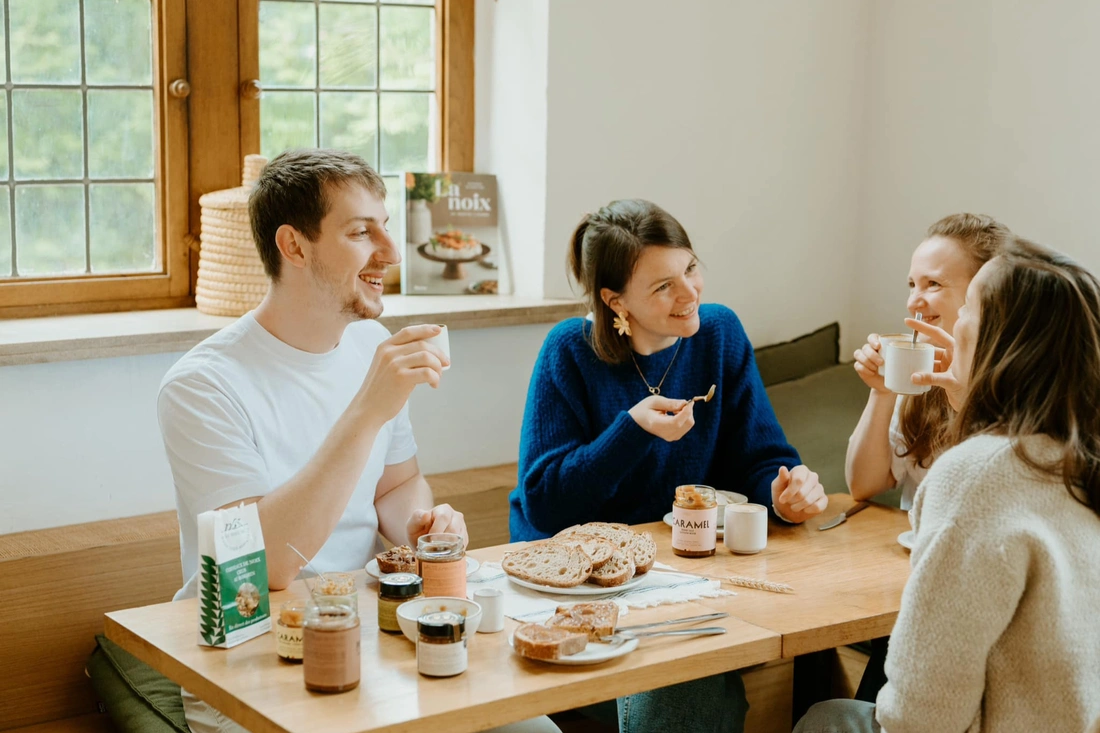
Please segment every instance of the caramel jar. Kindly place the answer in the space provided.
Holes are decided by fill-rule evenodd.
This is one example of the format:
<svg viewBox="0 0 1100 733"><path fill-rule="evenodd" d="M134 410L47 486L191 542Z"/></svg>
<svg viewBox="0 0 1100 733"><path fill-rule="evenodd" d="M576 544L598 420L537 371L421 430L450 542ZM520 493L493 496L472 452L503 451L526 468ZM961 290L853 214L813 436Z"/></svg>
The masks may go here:
<svg viewBox="0 0 1100 733"><path fill-rule="evenodd" d="M714 555L716 550L717 502L715 491L712 487L701 485L684 485L676 487L673 508L672 549L675 555L685 557L702 557Z"/></svg>
<svg viewBox="0 0 1100 733"><path fill-rule="evenodd" d="M360 622L357 609L349 595L338 599L325 599L307 606L303 627L303 670L305 686L308 690L326 693L337 693L355 689L360 684Z"/></svg>
<svg viewBox="0 0 1100 733"><path fill-rule="evenodd" d="M466 568L464 542L460 535L448 533L436 533L422 536L418 539L417 556L419 574L422 579L424 597L445 597L466 598Z"/></svg>
<svg viewBox="0 0 1100 733"><path fill-rule="evenodd" d="M302 663L303 633L303 626L306 609L306 600L295 599L282 604L276 626L276 651L279 658L287 662Z"/></svg>

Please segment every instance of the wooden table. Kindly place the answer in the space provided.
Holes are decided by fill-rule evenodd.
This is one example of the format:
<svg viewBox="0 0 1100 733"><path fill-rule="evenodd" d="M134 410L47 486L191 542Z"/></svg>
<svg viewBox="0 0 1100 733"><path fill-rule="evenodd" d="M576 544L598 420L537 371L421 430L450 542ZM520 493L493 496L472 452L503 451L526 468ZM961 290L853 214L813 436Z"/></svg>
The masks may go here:
<svg viewBox="0 0 1100 733"><path fill-rule="evenodd" d="M772 526L767 550L755 556L733 556L720 545L716 557L692 560L674 557L669 549L670 529L662 523L647 526L659 543L659 559L681 570L716 576L743 574L789 583L797 590L791 596L741 589L734 596L631 612L632 623L688 616L719 608L733 615L720 623L729 630L724 636L693 639L663 638L647 640L634 653L594 667L558 667L524 660L511 652L506 640L515 624L508 620L504 634L476 634L470 641L468 672L450 679L431 679L417 675L414 646L403 637L377 632L374 586L359 590L362 634L362 683L356 691L330 696L306 692L300 666L284 664L276 658L272 633L226 651L197 646L197 601L193 599L106 614L106 636L255 733L325 730L335 733L377 731L422 731L434 726L458 733L479 730L721 672L743 668L888 633L896 615L909 561L895 537L909 527L903 513L873 506L832 531L817 532L820 519L799 527ZM297 584L286 591L272 594L272 609L287 597L305 594ZM498 559L504 546L471 552L482 561ZM847 497L832 497L828 518L851 502Z"/></svg>

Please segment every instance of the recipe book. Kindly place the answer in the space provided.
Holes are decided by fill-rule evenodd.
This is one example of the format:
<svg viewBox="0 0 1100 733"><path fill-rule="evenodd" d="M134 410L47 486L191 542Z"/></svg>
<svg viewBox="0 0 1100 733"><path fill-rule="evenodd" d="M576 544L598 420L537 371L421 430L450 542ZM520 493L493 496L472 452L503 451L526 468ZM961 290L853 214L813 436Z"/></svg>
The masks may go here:
<svg viewBox="0 0 1100 733"><path fill-rule="evenodd" d="M497 294L507 292L506 257L498 223L497 181L494 175L470 173L437 173L407 172L401 175L401 196L396 208L402 220L395 232L405 243L401 275L401 293L411 295Z"/></svg>

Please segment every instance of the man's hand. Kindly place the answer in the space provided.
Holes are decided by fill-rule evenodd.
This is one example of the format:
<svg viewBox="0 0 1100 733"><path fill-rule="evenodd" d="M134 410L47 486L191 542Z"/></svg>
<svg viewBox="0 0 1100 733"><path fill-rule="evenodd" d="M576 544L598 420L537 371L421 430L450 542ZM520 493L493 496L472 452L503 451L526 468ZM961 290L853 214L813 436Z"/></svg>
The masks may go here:
<svg viewBox="0 0 1100 733"><path fill-rule="evenodd" d="M800 523L813 516L821 513L828 505L828 498L818 479L818 475L810 470L804 465L800 465L791 470L781 467L777 476L772 483L772 495L774 508L783 518L791 522Z"/></svg>
<svg viewBox="0 0 1100 733"><path fill-rule="evenodd" d="M434 388L438 387L444 366L449 366L450 362L441 349L424 341L442 332L438 325L429 324L406 327L379 345L357 397L379 414L383 421L388 421L397 415L405 404L416 385L426 383Z"/></svg>
<svg viewBox="0 0 1100 733"><path fill-rule="evenodd" d="M468 545L469 538L463 514L455 510L448 504L440 504L429 510L415 510L410 517L406 527L406 531L411 545L414 549L419 538L427 534L444 533L451 533L460 535L463 539L464 545Z"/></svg>

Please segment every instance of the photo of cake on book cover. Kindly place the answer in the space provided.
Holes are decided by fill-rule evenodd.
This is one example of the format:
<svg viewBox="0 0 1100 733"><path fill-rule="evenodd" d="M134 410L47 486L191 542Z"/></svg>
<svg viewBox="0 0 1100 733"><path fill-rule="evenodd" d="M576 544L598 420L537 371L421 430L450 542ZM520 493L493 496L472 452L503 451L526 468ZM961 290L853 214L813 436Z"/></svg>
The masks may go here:
<svg viewBox="0 0 1100 733"><path fill-rule="evenodd" d="M402 294L499 294L504 257L497 216L497 183L494 175L467 173L430 173L406 172L403 177L405 185L403 206L406 246L402 267Z"/></svg>

